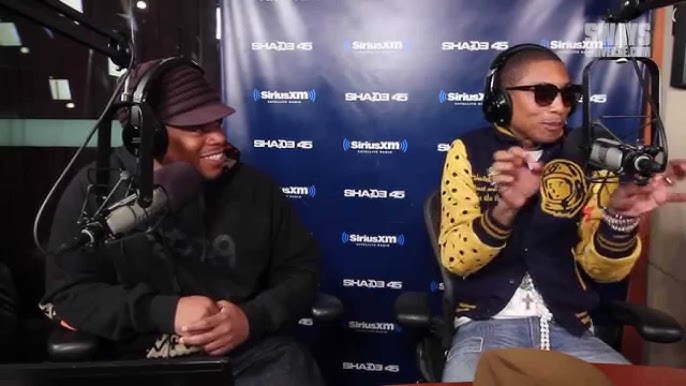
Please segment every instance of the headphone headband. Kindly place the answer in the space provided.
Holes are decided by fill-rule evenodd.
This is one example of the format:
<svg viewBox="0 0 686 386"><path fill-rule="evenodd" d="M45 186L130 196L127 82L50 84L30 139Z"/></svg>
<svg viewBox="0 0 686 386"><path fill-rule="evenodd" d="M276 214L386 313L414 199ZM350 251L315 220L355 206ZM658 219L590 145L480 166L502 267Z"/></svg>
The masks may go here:
<svg viewBox="0 0 686 386"><path fill-rule="evenodd" d="M503 51L496 56L491 63L485 80L484 97L482 108L486 120L500 126L505 126L509 125L512 115L512 107L509 94L506 90L500 88L500 84L499 73L508 61L515 55L524 51L537 51L546 52L551 54L557 56L552 50L541 45L529 43L514 45Z"/></svg>
<svg viewBox="0 0 686 386"><path fill-rule="evenodd" d="M170 69L183 66L188 66L198 70L204 75L204 71L196 62L184 57L169 57L161 60L151 66L143 75L136 86L133 96L133 103L141 103L146 102L150 91L160 78Z"/></svg>

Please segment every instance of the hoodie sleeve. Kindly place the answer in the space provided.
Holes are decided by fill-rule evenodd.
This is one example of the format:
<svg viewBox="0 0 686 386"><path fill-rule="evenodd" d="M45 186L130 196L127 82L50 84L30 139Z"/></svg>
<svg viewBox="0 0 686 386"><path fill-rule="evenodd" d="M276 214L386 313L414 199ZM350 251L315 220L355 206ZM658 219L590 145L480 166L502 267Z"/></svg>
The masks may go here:
<svg viewBox="0 0 686 386"><path fill-rule="evenodd" d="M72 327L103 337L116 340L132 336L137 333L154 332L173 332L176 307L178 296L158 294L146 284L127 286L118 283L112 257L105 249L82 248L59 254L50 253L46 260L46 291L42 304L52 304L53 314L60 320ZM79 233L77 221L81 213L84 200L87 196L87 168L84 168L67 187L58 204L52 225L49 244L49 251L56 251L62 244L71 240Z"/></svg>
<svg viewBox="0 0 686 386"><path fill-rule="evenodd" d="M319 285L320 259L318 248L313 237L299 220L295 210L277 186L273 184L271 198L272 215L271 232L271 262L267 275L266 289L254 298L241 306L249 320L250 340L257 339L266 334L275 332L287 324L294 322L307 313L312 304Z"/></svg>

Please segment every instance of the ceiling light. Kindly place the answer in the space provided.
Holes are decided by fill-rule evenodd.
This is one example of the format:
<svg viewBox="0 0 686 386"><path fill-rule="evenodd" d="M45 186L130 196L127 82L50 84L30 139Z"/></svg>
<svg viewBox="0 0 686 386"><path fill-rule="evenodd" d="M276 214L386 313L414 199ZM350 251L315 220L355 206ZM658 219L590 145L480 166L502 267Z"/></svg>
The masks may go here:
<svg viewBox="0 0 686 386"><path fill-rule="evenodd" d="M50 89L53 100L72 100L70 89L70 87L68 79L56 79L50 78L49 81Z"/></svg>
<svg viewBox="0 0 686 386"><path fill-rule="evenodd" d="M18 32L14 23L8 22L0 22L0 46L21 46L22 44Z"/></svg>
<svg viewBox="0 0 686 386"><path fill-rule="evenodd" d="M77 11L81 13L83 13L83 9L82 0L59 0L63 3L67 5Z"/></svg>

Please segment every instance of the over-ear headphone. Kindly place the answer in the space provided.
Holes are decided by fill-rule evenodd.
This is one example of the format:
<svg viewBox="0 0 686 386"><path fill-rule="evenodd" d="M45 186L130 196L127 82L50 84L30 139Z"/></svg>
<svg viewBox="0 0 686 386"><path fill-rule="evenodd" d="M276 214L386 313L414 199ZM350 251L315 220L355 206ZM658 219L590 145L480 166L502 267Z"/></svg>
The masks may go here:
<svg viewBox="0 0 686 386"><path fill-rule="evenodd" d="M204 74L204 70L192 60L182 57L172 57L158 61L142 74L136 74L138 79L132 99L132 104L128 108L128 119L122 129L122 139L125 147L132 155L139 156L142 150L141 144L142 134L152 132L152 144L150 145L153 158L158 159L165 155L168 144L168 137L165 125L159 120L149 99L151 92L162 76L171 69L184 66L189 66Z"/></svg>
<svg viewBox="0 0 686 386"><path fill-rule="evenodd" d="M553 51L543 46L536 44L525 43L513 46L503 51L497 55L490 65L485 81L484 97L482 107L483 112L486 120L499 126L504 127L509 125L512 118L512 104L510 95L508 90L500 87L499 73L510 58L519 53L525 51L538 51L547 52L557 56ZM573 114L575 106L573 105L569 115Z"/></svg>

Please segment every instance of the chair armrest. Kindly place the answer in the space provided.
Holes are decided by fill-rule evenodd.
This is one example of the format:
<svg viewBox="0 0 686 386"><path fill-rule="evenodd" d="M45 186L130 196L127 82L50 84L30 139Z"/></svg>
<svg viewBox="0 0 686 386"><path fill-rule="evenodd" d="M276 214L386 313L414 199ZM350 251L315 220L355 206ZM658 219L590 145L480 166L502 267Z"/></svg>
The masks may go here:
<svg viewBox="0 0 686 386"><path fill-rule="evenodd" d="M431 324L431 311L429 301L429 297L427 293L419 292L402 292L395 302L395 311L397 322L402 326L406 327L425 328L429 328Z"/></svg>
<svg viewBox="0 0 686 386"><path fill-rule="evenodd" d="M659 343L673 343L681 341L683 334L683 328L673 317L666 313L658 310L621 301L610 301L607 305L608 311L613 318L621 325L629 325L635 327L640 336L647 341Z"/></svg>
<svg viewBox="0 0 686 386"><path fill-rule="evenodd" d="M47 347L48 355L51 360L58 361L80 361L89 360L93 358L98 350L99 346L99 339L93 335L84 332L68 330L61 327L55 327L48 338Z"/></svg>
<svg viewBox="0 0 686 386"><path fill-rule="evenodd" d="M340 319L343 313L343 305L340 299L332 295L321 293L317 293L312 308L312 315L316 320L325 321L332 321Z"/></svg>

